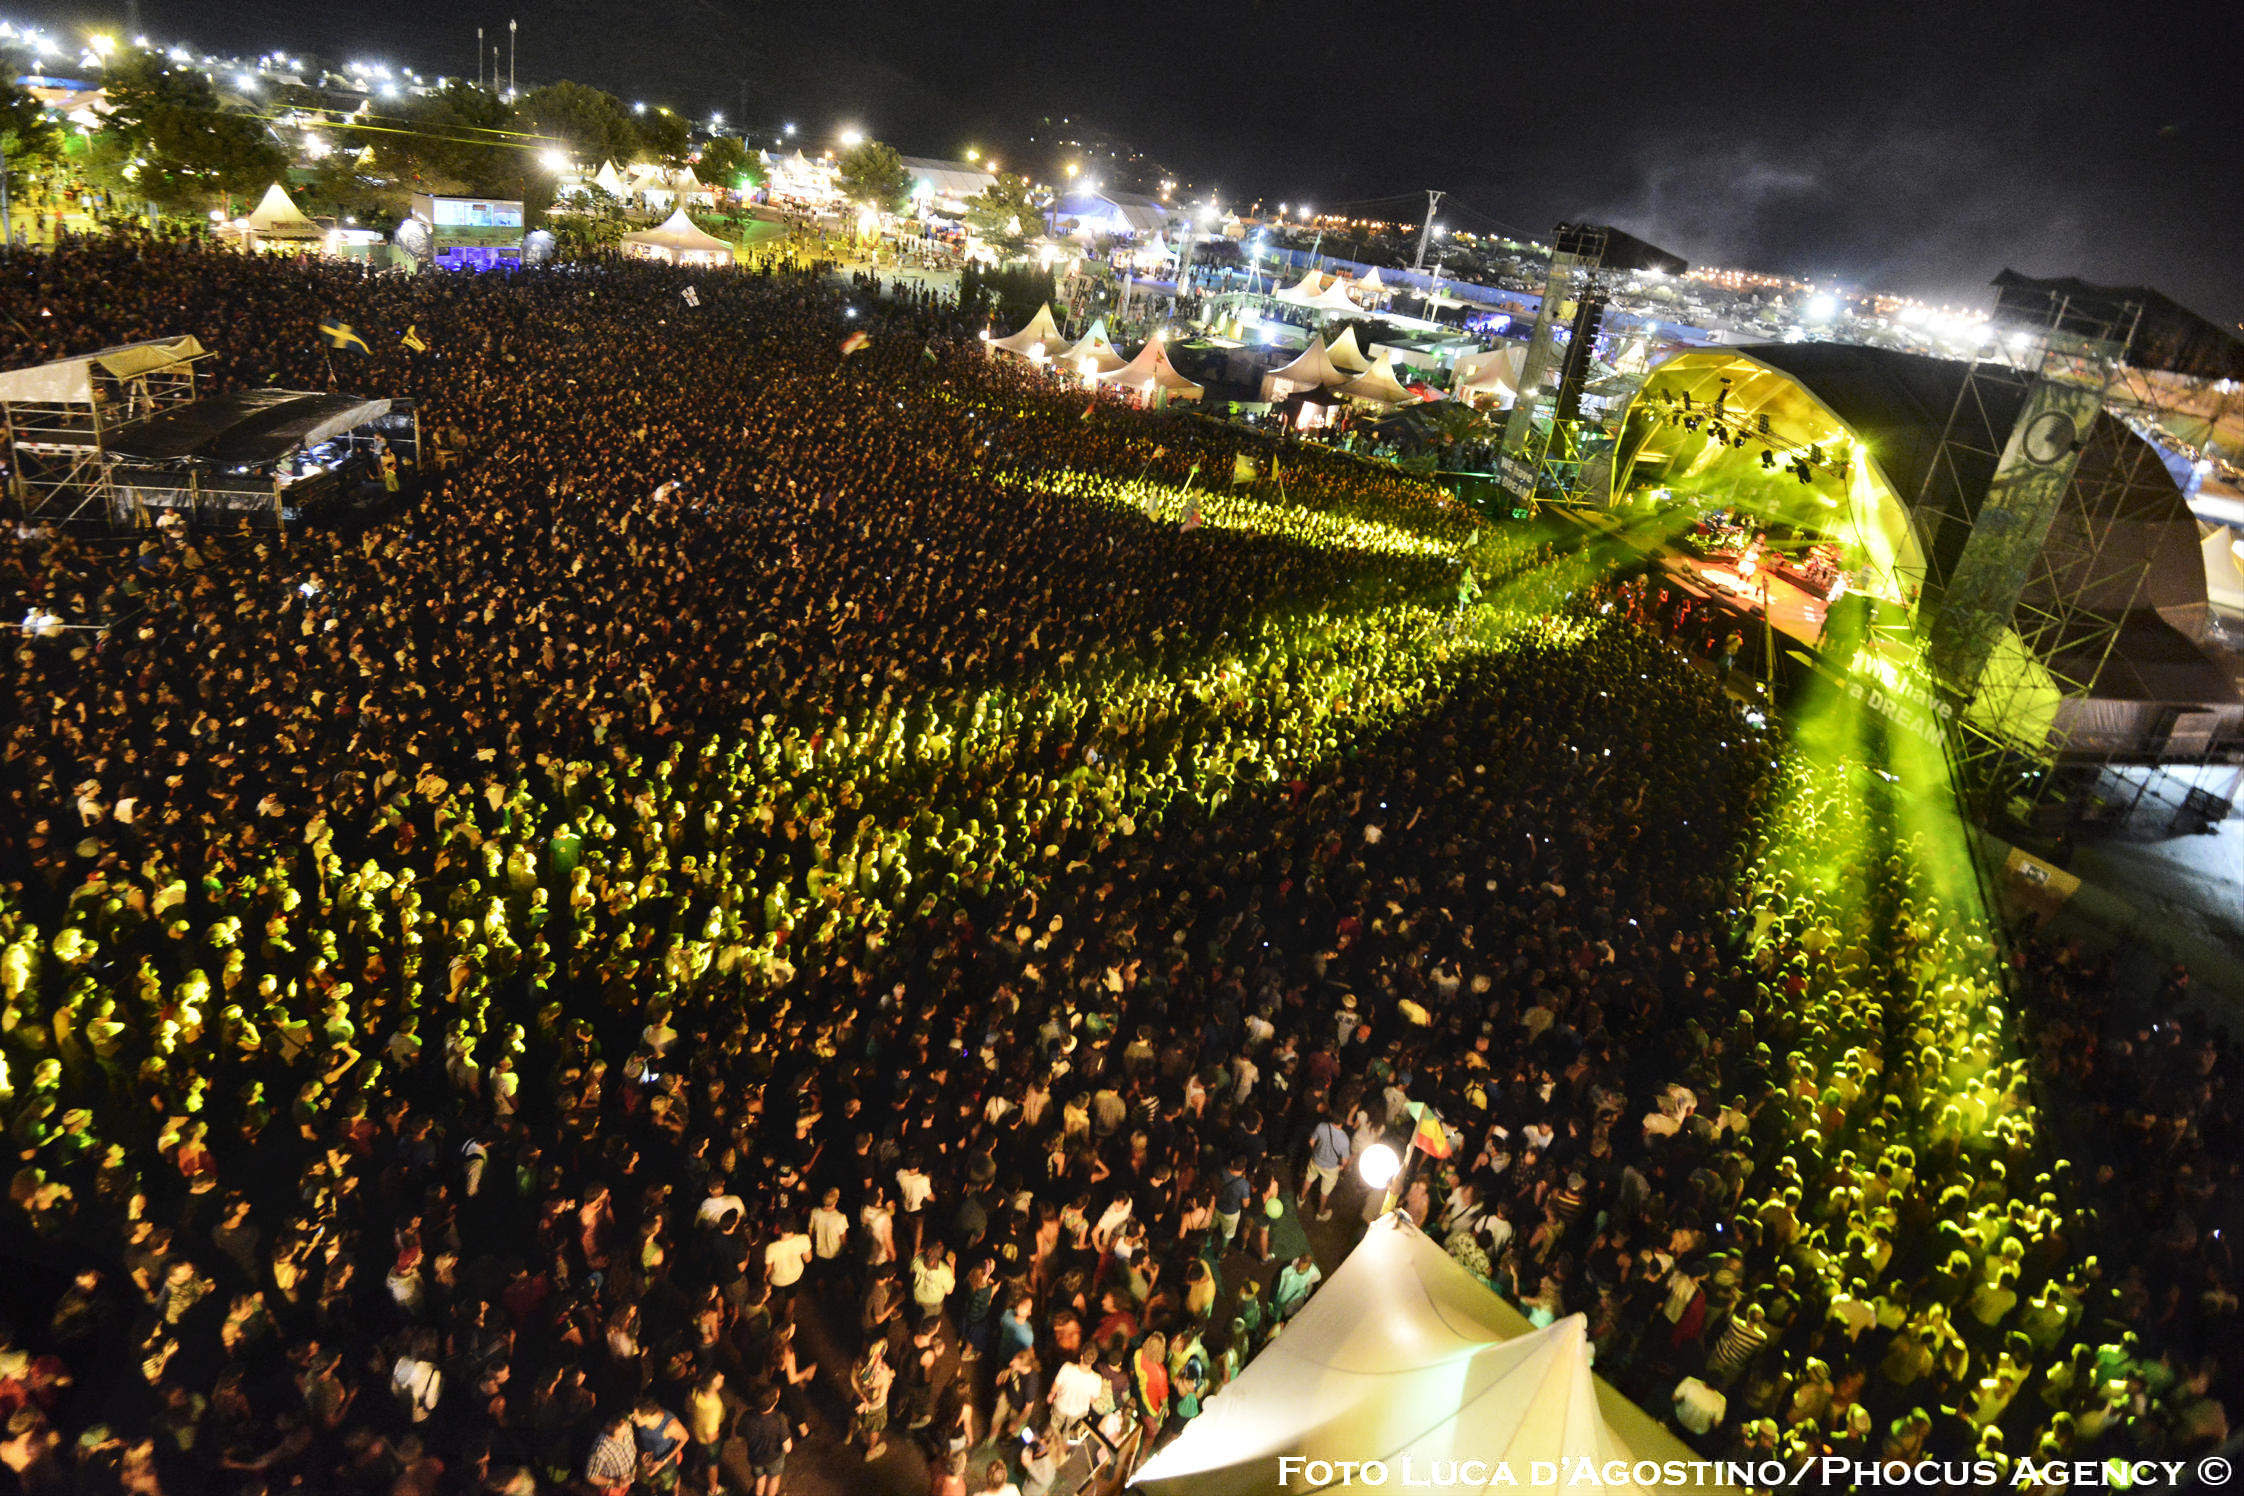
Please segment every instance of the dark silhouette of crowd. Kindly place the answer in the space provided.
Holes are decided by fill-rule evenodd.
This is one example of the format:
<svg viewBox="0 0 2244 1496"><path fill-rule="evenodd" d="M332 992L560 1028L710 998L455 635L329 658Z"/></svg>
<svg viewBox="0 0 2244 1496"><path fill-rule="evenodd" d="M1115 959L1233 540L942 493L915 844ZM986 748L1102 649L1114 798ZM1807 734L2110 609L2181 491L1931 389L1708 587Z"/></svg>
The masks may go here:
<svg viewBox="0 0 2244 1496"><path fill-rule="evenodd" d="M23 523L0 558L6 606L57 620L15 641L0 769L0 1040L11 1141L0 1458L24 1490L139 1493L928 1490L1043 1496L1096 1450L1121 1470L1192 1417L1308 1297L1376 1203L1346 1165L1431 1104L1456 1146L1412 1174L1400 1208L1536 1320L1586 1312L1602 1371L1716 1454L2045 1457L2208 1449L2225 1435L2234 1105L2218 1039L2131 1027L2087 956L2023 945L2007 975L1895 794L1797 749L1631 615L1642 595L1542 530L1485 527L1428 484L1300 445L1234 487L1241 433L1184 413L1139 412L988 352L935 296L774 265L729 275L608 262L512 274L405 277L118 238L0 256L0 314L17 366L165 333L202 339L208 387L338 388L418 399L430 451L400 511L311 529L91 534ZM2044 1083L2089 1099L2107 1128L2046 1137ZM327 319L353 324L369 352L326 349Z"/></svg>

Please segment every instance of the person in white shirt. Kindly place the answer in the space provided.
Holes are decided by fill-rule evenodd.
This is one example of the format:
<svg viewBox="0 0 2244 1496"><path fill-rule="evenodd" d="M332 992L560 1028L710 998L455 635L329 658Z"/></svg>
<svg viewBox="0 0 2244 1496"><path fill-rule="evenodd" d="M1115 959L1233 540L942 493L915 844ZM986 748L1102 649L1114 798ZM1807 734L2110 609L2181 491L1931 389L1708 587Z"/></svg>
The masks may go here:
<svg viewBox="0 0 2244 1496"><path fill-rule="evenodd" d="M721 1228L728 1215L736 1221L743 1216L745 1207L741 1197L729 1191L727 1179L722 1175L713 1175L708 1182L706 1196L696 1211L695 1224L702 1227Z"/></svg>
<svg viewBox="0 0 2244 1496"><path fill-rule="evenodd" d="M921 1166L917 1154L909 1157L896 1174L900 1207L906 1215L917 1215L931 1199L934 1191L931 1179Z"/></svg>
<svg viewBox="0 0 2244 1496"><path fill-rule="evenodd" d="M922 1252L913 1259L910 1269L911 1288L914 1301L925 1318L931 1319L940 1312L956 1285L955 1259L940 1243L930 1240Z"/></svg>
<svg viewBox="0 0 2244 1496"><path fill-rule="evenodd" d="M1689 1377L1680 1382L1673 1392L1672 1400L1676 1421L1695 1436L1704 1437L1723 1421L1726 1411L1726 1397L1696 1377Z"/></svg>
<svg viewBox="0 0 2244 1496"><path fill-rule="evenodd" d="M816 1261L822 1264L831 1262L841 1257L850 1229L848 1218L839 1208L840 1189L829 1187L824 1193L820 1203L809 1213L807 1225Z"/></svg>
<svg viewBox="0 0 2244 1496"><path fill-rule="evenodd" d="M1088 1417L1097 1398L1107 1390L1107 1383L1094 1367L1098 1352L1095 1346L1086 1344L1075 1360L1063 1363L1055 1373L1050 1392L1052 1432L1063 1441L1072 1442L1074 1430Z"/></svg>
<svg viewBox="0 0 2244 1496"><path fill-rule="evenodd" d="M784 1214L779 1220L777 1233L765 1247L764 1260L767 1280L775 1291L790 1289L800 1281L812 1255L812 1245L810 1237L797 1229L792 1214Z"/></svg>

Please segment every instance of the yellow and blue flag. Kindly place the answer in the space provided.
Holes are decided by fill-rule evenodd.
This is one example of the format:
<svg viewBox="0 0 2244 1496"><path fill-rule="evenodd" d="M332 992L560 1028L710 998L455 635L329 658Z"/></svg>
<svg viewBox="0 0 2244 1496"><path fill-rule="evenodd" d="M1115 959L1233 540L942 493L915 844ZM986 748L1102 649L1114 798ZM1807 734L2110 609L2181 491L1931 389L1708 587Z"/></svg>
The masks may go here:
<svg viewBox="0 0 2244 1496"><path fill-rule="evenodd" d="M349 324L331 318L318 325L322 337L333 349L369 353L368 346Z"/></svg>

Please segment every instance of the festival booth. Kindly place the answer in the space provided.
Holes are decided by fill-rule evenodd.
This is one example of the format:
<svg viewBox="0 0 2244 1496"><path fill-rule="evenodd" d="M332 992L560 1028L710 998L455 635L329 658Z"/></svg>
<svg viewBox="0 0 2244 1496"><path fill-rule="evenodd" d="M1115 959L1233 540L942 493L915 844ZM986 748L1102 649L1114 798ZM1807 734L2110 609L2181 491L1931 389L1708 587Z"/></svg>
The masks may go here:
<svg viewBox="0 0 2244 1496"><path fill-rule="evenodd" d="M706 207L714 207L715 190L701 183L689 165L672 171L652 163L636 166L623 195L636 200L653 210L693 203Z"/></svg>
<svg viewBox="0 0 2244 1496"><path fill-rule="evenodd" d="M621 199L628 196L630 190L628 181L612 161L605 161L593 179L592 184L612 196Z"/></svg>
<svg viewBox="0 0 2244 1496"><path fill-rule="evenodd" d="M1393 360L1389 353L1381 352L1370 369L1340 386L1338 393L1349 399L1366 403L1390 406L1406 403L1414 398L1395 376Z"/></svg>
<svg viewBox="0 0 2244 1496"><path fill-rule="evenodd" d="M1053 358L1068 346L1047 303L1039 306L1038 311L1024 327L1005 337L991 340L988 345L991 349L1041 364Z"/></svg>
<svg viewBox="0 0 2244 1496"><path fill-rule="evenodd" d="M1268 409L1289 429L1301 432L1326 430L1336 425L1345 405L1334 389L1318 387L1298 391L1268 403Z"/></svg>
<svg viewBox="0 0 2244 1496"><path fill-rule="evenodd" d="M1171 1442L1141 1465L1131 1485L1149 1496L1255 1496L1289 1488L1334 1493L1410 1488L1460 1496L1498 1486L1544 1484L1613 1496L1649 1496L1661 1486L1636 1483L1665 1461L1698 1461L1699 1455L1592 1373L1585 1318L1578 1314L1538 1330L1398 1213L1385 1215L1284 1329ZM1736 1496L1735 1488L1708 1478L1683 1489Z"/></svg>
<svg viewBox="0 0 2244 1496"><path fill-rule="evenodd" d="M278 181L270 186L253 212L218 227L219 238L247 252L316 253L325 248L328 232L303 213Z"/></svg>
<svg viewBox="0 0 2244 1496"><path fill-rule="evenodd" d="M1475 407L1488 406L1509 409L1516 399L1525 360L1526 344L1504 345L1484 352L1465 355L1457 361L1453 395L1461 402Z"/></svg>
<svg viewBox="0 0 2244 1496"><path fill-rule="evenodd" d="M1162 339L1155 337L1126 365L1099 377L1099 382L1125 390L1144 404L1158 406L1173 400L1198 400L1204 388L1178 372L1169 360Z"/></svg>
<svg viewBox="0 0 2244 1496"><path fill-rule="evenodd" d="M1107 333L1105 319L1096 320L1082 338L1052 355L1055 362L1074 371L1089 380L1122 368L1126 363L1112 344Z"/></svg>
<svg viewBox="0 0 2244 1496"><path fill-rule="evenodd" d="M837 186L837 172L830 162L824 160L812 161L799 149L783 156L763 155L767 171L767 193L773 202L798 206L814 211L824 210L841 201L844 195Z"/></svg>
<svg viewBox="0 0 2244 1496"><path fill-rule="evenodd" d="M1372 366L1372 360L1365 355L1358 341L1355 328L1351 326L1344 329L1339 337L1330 345L1329 354L1333 366L1349 375L1366 373Z"/></svg>
<svg viewBox="0 0 2244 1496"><path fill-rule="evenodd" d="M687 267L727 267L734 263L734 247L729 243L706 233L694 225L681 206L658 228L625 234L620 242L626 256Z"/></svg>
<svg viewBox="0 0 2244 1496"><path fill-rule="evenodd" d="M418 263L448 270L485 270L517 267L535 258L530 246L539 236L524 233L524 204L518 200L480 199L414 193L409 216L400 222L393 237L397 247Z"/></svg>
<svg viewBox="0 0 2244 1496"><path fill-rule="evenodd" d="M1304 351L1288 364L1264 374L1261 383L1261 399L1267 402L1278 402L1297 392L1322 388L1337 388L1346 383L1349 377L1330 356L1322 337L1314 337Z"/></svg>
<svg viewBox="0 0 2244 1496"><path fill-rule="evenodd" d="M1381 278L1378 267L1374 266L1354 282L1351 289L1362 304L1369 306L1385 300L1392 293Z"/></svg>

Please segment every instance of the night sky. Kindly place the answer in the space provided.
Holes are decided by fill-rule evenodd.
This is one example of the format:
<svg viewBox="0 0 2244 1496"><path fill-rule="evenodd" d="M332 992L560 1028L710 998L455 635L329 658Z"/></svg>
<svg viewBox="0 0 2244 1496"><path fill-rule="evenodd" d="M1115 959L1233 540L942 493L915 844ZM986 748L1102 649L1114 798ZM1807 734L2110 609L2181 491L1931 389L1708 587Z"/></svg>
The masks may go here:
<svg viewBox="0 0 2244 1496"><path fill-rule="evenodd" d="M568 75L621 94L738 118L745 81L751 126L796 119L813 145L852 122L914 154L947 154L1024 137L1039 114L1087 119L1236 202L1259 196L1330 207L1433 185L1456 194L1455 226L1543 233L1561 217L1603 218L1702 264L1842 278L1856 286L1981 301L1997 268L2155 285L2227 324L2244 318L2236 229L2244 220L2244 30L2215 7L1992 3L1645 5L1362 4L1325 8L1240 0L932 5L831 0L387 0L381 4L275 0L139 0L142 28L157 39L253 53L276 47L470 73L478 22L502 41L508 16L520 18L522 84ZM126 0L0 0L0 15L59 27L122 23Z"/></svg>

